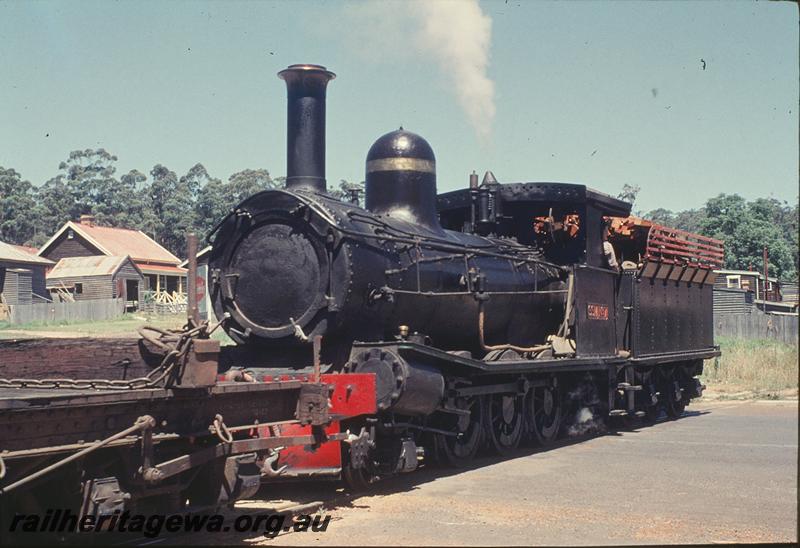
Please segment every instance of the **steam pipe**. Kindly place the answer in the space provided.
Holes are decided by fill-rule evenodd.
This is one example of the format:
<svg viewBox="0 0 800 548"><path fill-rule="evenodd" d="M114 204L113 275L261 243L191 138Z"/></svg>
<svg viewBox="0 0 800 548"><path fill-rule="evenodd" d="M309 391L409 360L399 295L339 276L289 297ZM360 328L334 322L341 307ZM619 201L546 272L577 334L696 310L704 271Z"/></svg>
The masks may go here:
<svg viewBox="0 0 800 548"><path fill-rule="evenodd" d="M482 349L487 352L498 350L513 350L520 353L537 352L551 348L550 344L546 344L529 347L523 347L510 344L490 345L486 344L485 337L485 318L484 301L479 299L478 304L478 322L479 342Z"/></svg>
<svg viewBox="0 0 800 548"><path fill-rule="evenodd" d="M320 65L304 64L295 64L277 74L286 82L287 90L287 157L286 188L308 190L316 192L326 192L325 165L325 126L326 88L329 81L335 78L335 74Z"/></svg>

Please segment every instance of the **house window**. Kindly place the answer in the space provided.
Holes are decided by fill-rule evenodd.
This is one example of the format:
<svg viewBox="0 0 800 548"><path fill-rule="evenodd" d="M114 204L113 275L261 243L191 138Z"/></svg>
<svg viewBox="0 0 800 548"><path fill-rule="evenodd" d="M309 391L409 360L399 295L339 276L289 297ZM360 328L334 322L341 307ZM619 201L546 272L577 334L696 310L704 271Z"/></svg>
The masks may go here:
<svg viewBox="0 0 800 548"><path fill-rule="evenodd" d="M727 275L727 288L741 288L741 275Z"/></svg>
<svg viewBox="0 0 800 548"><path fill-rule="evenodd" d="M74 239L74 233L72 229L69 229L67 233L67 239L71 240Z"/></svg>
<svg viewBox="0 0 800 548"><path fill-rule="evenodd" d="M74 284L75 288L75 294L82 294L83 292L83 283L77 282Z"/></svg>

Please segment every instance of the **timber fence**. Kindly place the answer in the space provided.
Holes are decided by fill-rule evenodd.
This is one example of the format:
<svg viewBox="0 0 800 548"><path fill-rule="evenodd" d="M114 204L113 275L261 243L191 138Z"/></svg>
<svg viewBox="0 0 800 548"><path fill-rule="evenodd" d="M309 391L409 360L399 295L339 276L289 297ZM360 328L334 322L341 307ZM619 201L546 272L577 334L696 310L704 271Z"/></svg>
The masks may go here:
<svg viewBox="0 0 800 548"><path fill-rule="evenodd" d="M13 325L24 324L35 322L48 323L109 320L121 317L125 312L125 303L123 299L97 299L71 302L58 302L23 305L8 305L9 311L8 322Z"/></svg>
<svg viewBox="0 0 800 548"><path fill-rule="evenodd" d="M776 340L791 345L798 345L798 315L767 314L755 311L749 314L716 315L714 319L714 337L726 337L738 339L757 339Z"/></svg>

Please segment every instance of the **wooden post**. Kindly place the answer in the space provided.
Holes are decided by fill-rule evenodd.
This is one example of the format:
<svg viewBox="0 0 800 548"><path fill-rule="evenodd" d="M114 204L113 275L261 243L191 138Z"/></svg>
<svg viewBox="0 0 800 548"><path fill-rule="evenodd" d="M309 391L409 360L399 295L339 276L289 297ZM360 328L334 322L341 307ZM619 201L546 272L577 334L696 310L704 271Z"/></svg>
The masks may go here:
<svg viewBox="0 0 800 548"><path fill-rule="evenodd" d="M766 310L766 303L769 299L769 295L768 286L769 284L768 279L769 275L768 262L768 248L764 245L763 252L763 257L764 279L764 284L763 299L765 303L764 306L764 310Z"/></svg>
<svg viewBox="0 0 800 548"><path fill-rule="evenodd" d="M196 285L197 279L197 249L198 243L196 234L188 232L187 237L188 278L187 313L189 319L195 326L199 324L200 320L197 299L197 289Z"/></svg>

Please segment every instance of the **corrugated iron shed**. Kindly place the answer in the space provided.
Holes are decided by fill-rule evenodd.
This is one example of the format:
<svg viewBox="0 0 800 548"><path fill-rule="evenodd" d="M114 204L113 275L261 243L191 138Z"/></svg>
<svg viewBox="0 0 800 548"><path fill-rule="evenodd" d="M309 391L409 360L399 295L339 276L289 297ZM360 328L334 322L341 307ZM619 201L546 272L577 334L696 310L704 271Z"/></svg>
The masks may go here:
<svg viewBox="0 0 800 548"><path fill-rule="evenodd" d="M114 274L129 257L124 256L90 256L86 257L78 257L64 258L59 261L47 275L48 281L54 279L93 276L105 276Z"/></svg>
<svg viewBox="0 0 800 548"><path fill-rule="evenodd" d="M783 282L781 290L782 292L783 301L790 303L798 304L798 282Z"/></svg>
<svg viewBox="0 0 800 548"><path fill-rule="evenodd" d="M753 308L753 292L744 289L715 287L713 290L713 313L715 317L734 314L748 314L752 312Z"/></svg>

